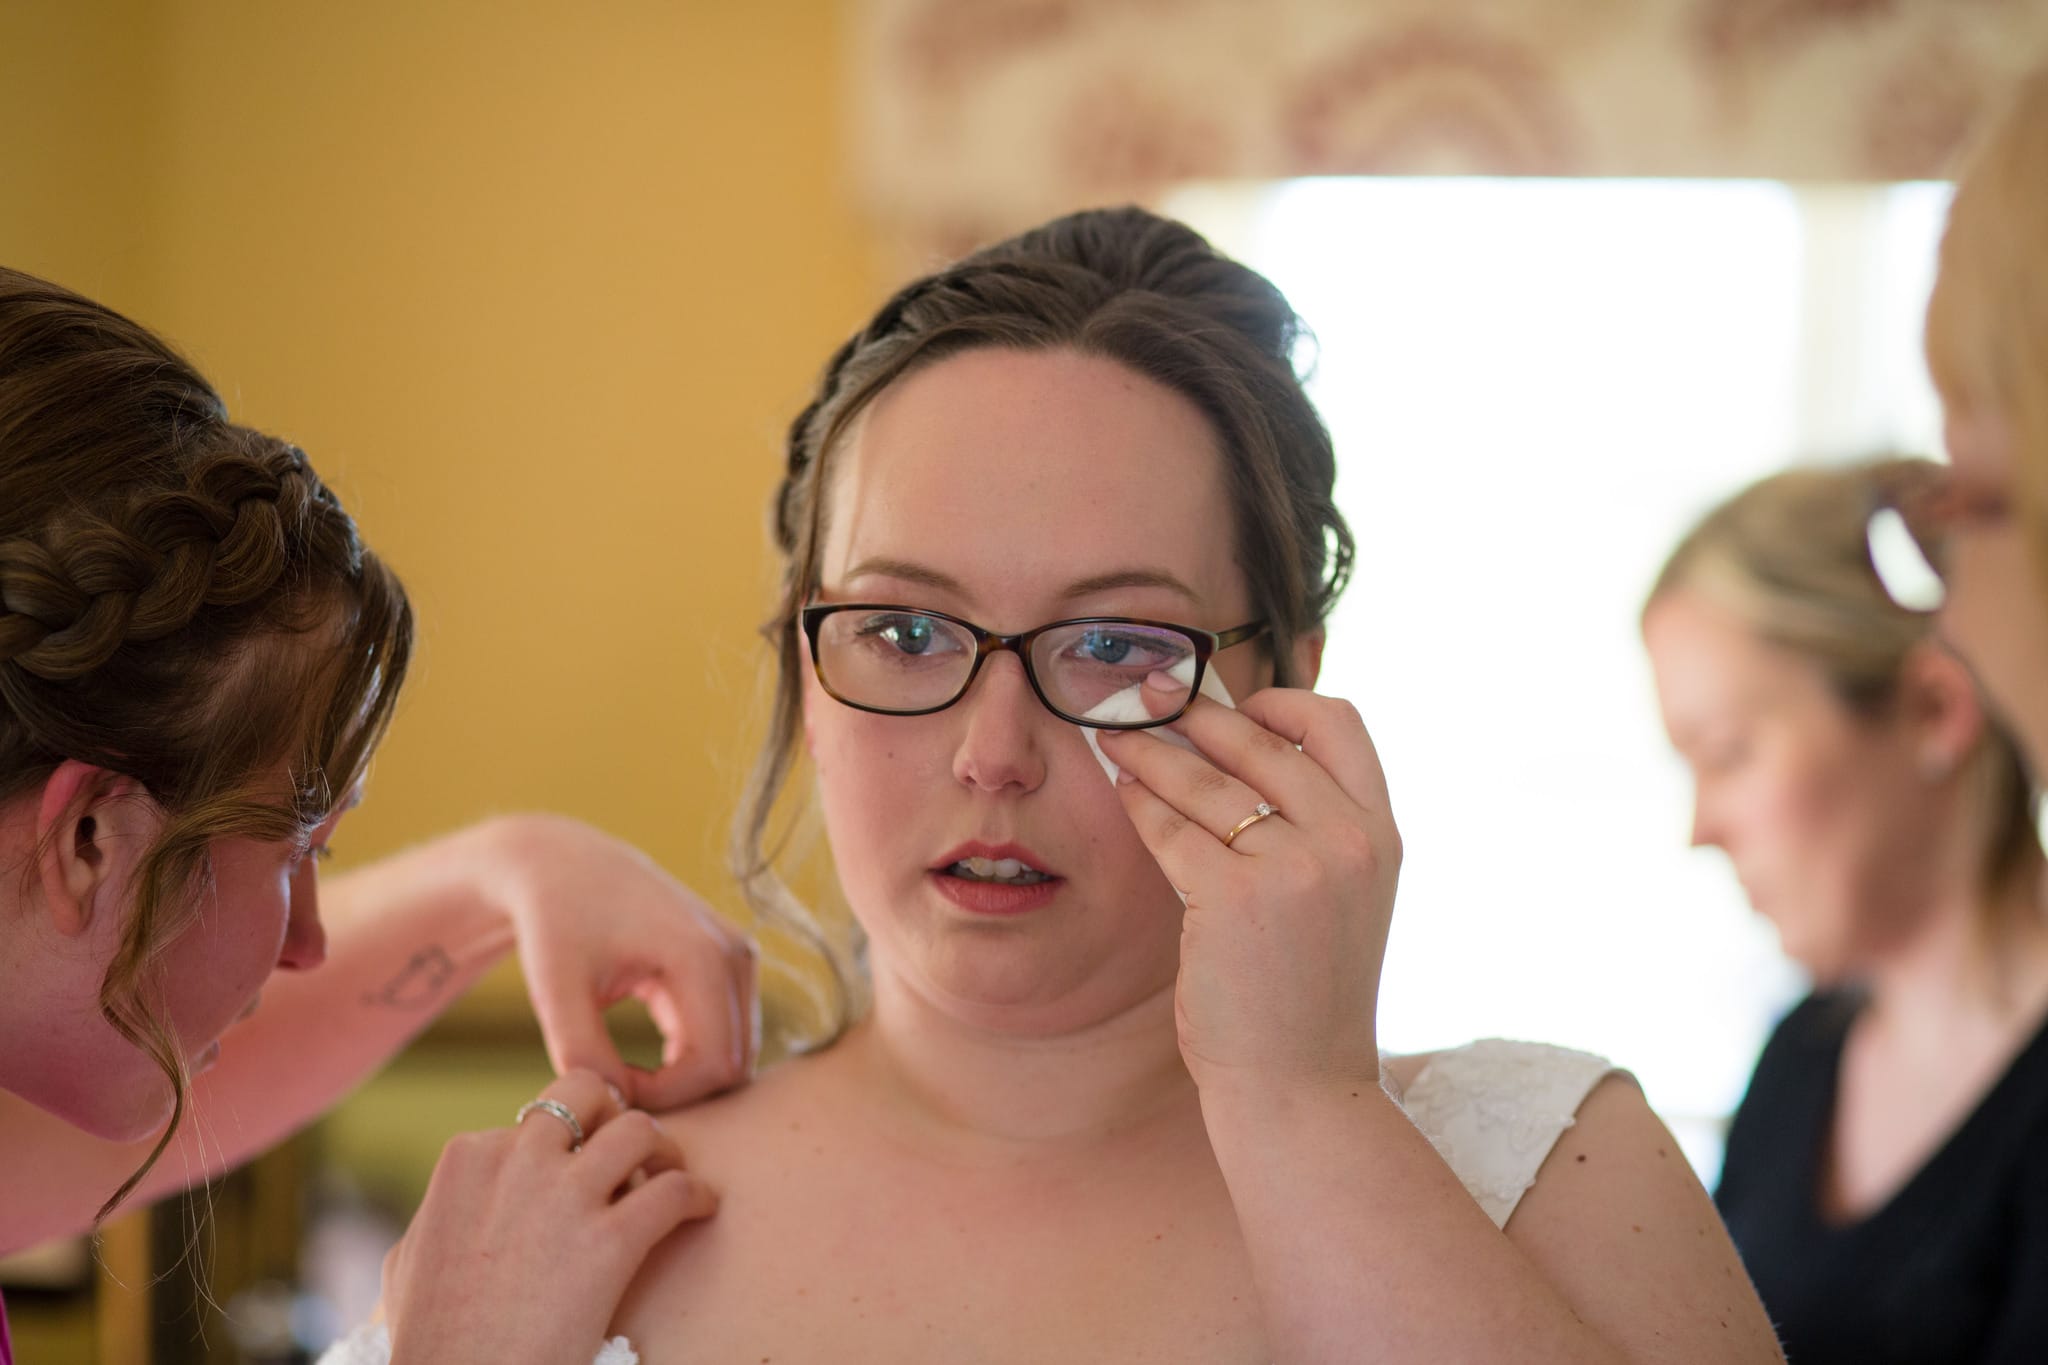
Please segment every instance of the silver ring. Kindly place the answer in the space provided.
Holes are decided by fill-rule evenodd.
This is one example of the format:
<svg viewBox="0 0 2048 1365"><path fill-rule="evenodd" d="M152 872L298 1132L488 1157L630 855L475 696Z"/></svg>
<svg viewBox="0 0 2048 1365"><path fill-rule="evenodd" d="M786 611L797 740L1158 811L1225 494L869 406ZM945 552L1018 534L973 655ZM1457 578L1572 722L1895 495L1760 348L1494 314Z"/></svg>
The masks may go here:
<svg viewBox="0 0 2048 1365"><path fill-rule="evenodd" d="M566 1126L571 1136L570 1153L580 1151L585 1139L584 1131L574 1112L560 1102L550 1098L539 1098L522 1105L515 1117L515 1126L519 1126L530 1113L537 1111L548 1113Z"/></svg>
<svg viewBox="0 0 2048 1365"><path fill-rule="evenodd" d="M1222 839L1223 846L1227 849L1231 846L1235 838L1253 825L1269 817L1280 814L1279 809L1261 800L1251 815L1236 824Z"/></svg>

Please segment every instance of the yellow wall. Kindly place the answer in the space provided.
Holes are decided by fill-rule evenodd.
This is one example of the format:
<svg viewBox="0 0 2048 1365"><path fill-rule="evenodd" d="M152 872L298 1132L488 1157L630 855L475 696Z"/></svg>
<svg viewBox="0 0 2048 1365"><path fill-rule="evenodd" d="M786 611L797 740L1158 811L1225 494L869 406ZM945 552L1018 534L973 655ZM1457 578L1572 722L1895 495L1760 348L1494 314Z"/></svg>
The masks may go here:
<svg viewBox="0 0 2048 1365"><path fill-rule="evenodd" d="M138 215L145 197L141 170L152 36L145 0L112 0L97 4L67 4L60 0L0 3L0 263L63 281L80 291L126 308L136 303L148 244Z"/></svg>
<svg viewBox="0 0 2048 1365"><path fill-rule="evenodd" d="M496 810L545 807L578 814L639 843L722 906L736 908L720 853L748 751L757 658L753 628L767 601L766 502L779 468L780 432L829 348L873 306L878 255L850 205L840 153L839 22L832 2L317 4L12 1L0 10L0 254L131 311L192 353L241 419L302 443L409 585L422 616L425 651L364 805L336 841L344 864Z"/></svg>

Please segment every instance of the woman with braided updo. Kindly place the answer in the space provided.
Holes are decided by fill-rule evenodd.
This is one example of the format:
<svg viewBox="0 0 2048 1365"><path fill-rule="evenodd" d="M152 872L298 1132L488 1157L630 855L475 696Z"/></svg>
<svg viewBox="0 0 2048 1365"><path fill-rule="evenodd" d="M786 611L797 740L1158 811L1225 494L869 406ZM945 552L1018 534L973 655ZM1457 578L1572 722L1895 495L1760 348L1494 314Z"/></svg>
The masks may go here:
<svg viewBox="0 0 2048 1365"><path fill-rule="evenodd" d="M295 446L231 422L207 381L153 335L108 309L21 273L0 269L0 1253L88 1226L127 1197L153 1198L244 1160L313 1118L381 1063L518 940L554 1060L569 1071L547 1102L581 1105L590 1142L655 1173L678 1162L650 1122L605 1122L625 1102L673 1105L746 1076L750 1048L751 953L693 898L631 850L571 821L511 816L445 838L322 887L333 937L324 932L314 868L361 787L407 669L415 628L405 593ZM702 1189L673 1174L612 1205L603 1190L576 1207L536 1194L531 1217L551 1237L574 1216L651 1236L706 1208ZM675 1044L661 1072L625 1069L607 1041L598 1011L626 987L661 1000ZM498 1181L530 1194L559 1152L546 1123L494 1140L509 1165Z"/></svg>
<svg viewBox="0 0 2048 1365"><path fill-rule="evenodd" d="M865 936L838 1037L735 1093L663 1119L725 1201L719 1218L682 1229L649 1258L614 1322L644 1361L928 1361L1779 1360L1769 1327L1708 1198L1630 1080L1583 1053L1496 1041L1382 1064L1375 1004L1401 849L1372 741L1354 708L1314 693L1326 616L1349 571L1352 542L1332 499L1335 455L1293 366L1300 324L1276 289L1181 225L1128 208L1065 217L909 285L837 354L791 434L775 520L784 578L769 633L778 675L773 731L739 827L737 870L765 913L800 914L763 855L768 814L800 766L816 790L842 893ZM389 1296L398 1351L434 1356L408 1329L406 1293ZM429 1193L422 1215L444 1227L465 1203L455 1189ZM397 1254L405 1267L436 1255L417 1227Z"/></svg>

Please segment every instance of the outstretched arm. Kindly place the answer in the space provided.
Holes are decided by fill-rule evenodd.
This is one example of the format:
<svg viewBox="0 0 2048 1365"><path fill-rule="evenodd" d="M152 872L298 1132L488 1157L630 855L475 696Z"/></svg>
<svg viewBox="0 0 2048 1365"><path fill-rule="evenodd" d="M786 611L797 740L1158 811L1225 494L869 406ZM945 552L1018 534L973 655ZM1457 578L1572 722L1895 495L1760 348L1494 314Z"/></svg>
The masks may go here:
<svg viewBox="0 0 2048 1365"><path fill-rule="evenodd" d="M673 1106L744 1080L751 1065L755 1037L752 951L693 895L635 850L577 821L522 814L485 821L337 878L321 888L330 951L321 968L273 976L255 1013L224 1036L218 1065L194 1079L186 1121L130 1202L148 1202L245 1162L322 1114L395 1054L516 943L555 1067L595 1069L639 1104ZM88 1228L99 1205L144 1159L156 1139L130 1145L96 1140L17 1098L0 1091L0 1253ZM619 1059L602 1027L602 1008L633 994L643 999L666 1037L663 1067L654 1073L628 1069Z"/></svg>

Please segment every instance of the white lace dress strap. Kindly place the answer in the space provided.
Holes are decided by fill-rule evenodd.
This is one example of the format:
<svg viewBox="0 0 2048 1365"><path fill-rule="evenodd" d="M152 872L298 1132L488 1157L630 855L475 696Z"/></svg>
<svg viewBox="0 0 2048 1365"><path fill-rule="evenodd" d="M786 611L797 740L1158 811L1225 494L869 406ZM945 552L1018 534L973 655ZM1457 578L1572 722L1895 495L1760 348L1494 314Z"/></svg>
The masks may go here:
<svg viewBox="0 0 2048 1365"><path fill-rule="evenodd" d="M388 1333L384 1324L363 1324L322 1353L315 1365L390 1365L391 1348ZM603 1343L592 1365L639 1365L639 1357L622 1335Z"/></svg>
<svg viewBox="0 0 2048 1365"><path fill-rule="evenodd" d="M1595 1086L1615 1068L1603 1057L1545 1044L1489 1039L1436 1053L1397 1099L1498 1228L1504 1226L1560 1136L1575 1123L1577 1110Z"/></svg>

